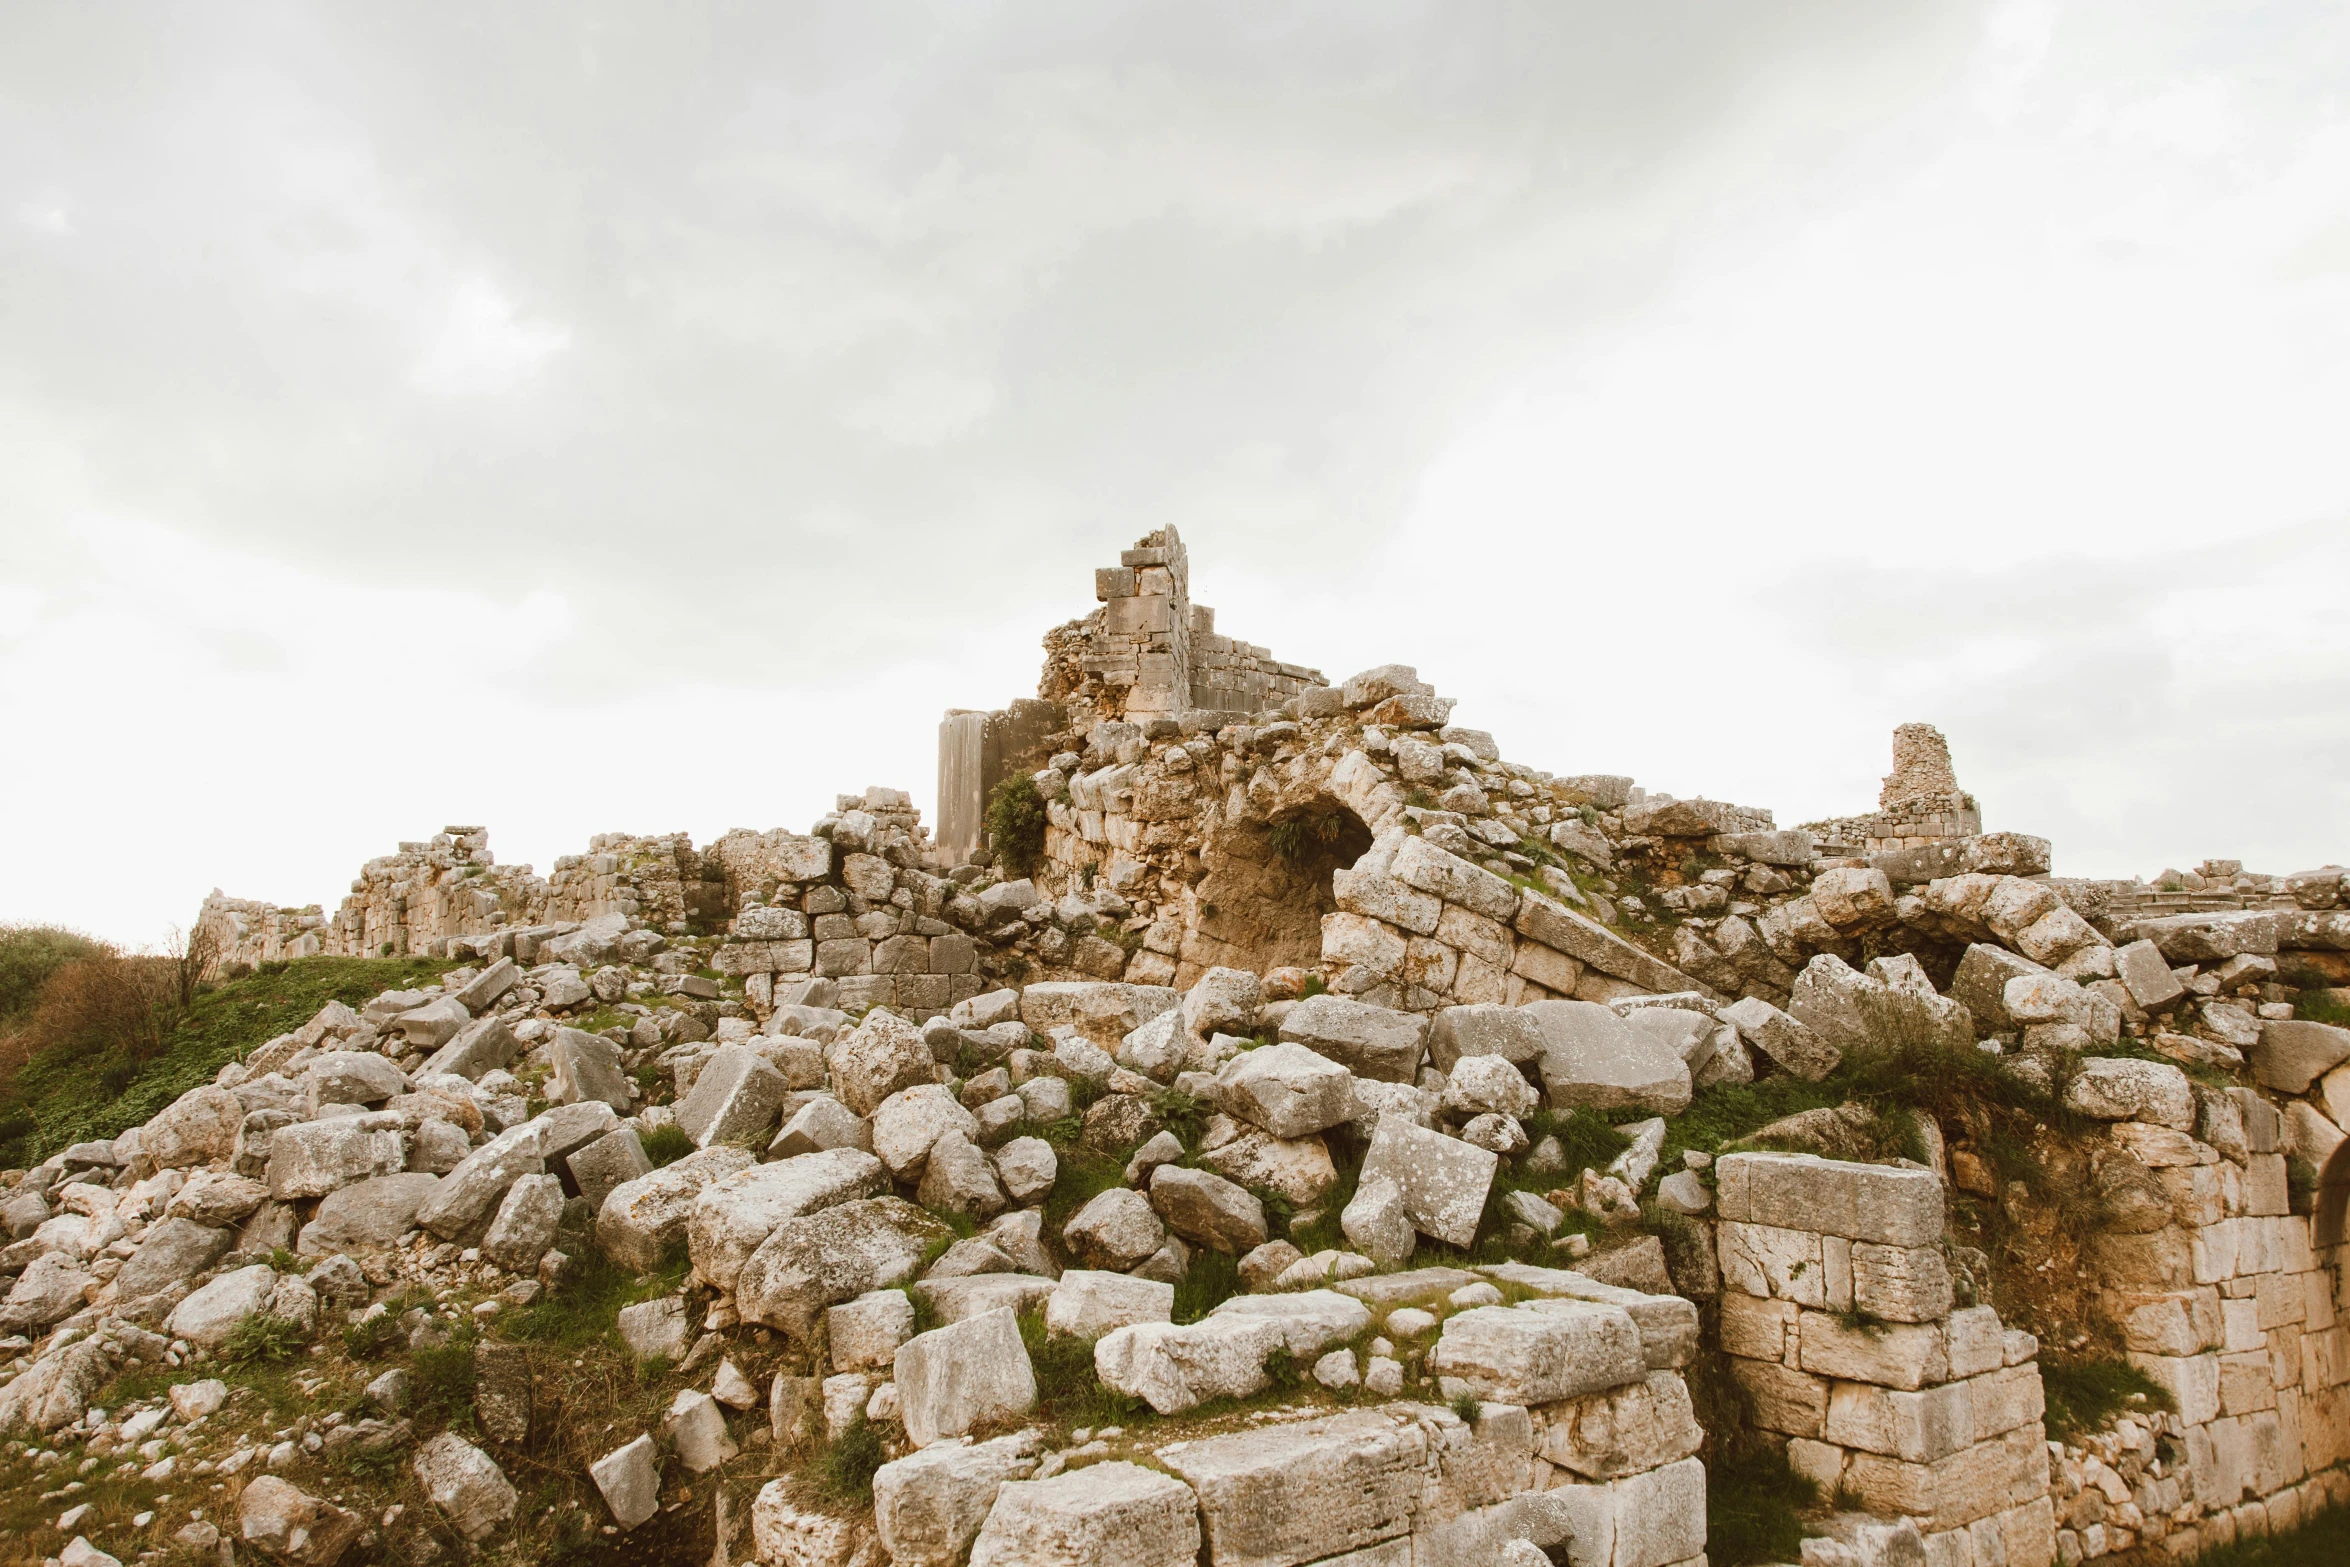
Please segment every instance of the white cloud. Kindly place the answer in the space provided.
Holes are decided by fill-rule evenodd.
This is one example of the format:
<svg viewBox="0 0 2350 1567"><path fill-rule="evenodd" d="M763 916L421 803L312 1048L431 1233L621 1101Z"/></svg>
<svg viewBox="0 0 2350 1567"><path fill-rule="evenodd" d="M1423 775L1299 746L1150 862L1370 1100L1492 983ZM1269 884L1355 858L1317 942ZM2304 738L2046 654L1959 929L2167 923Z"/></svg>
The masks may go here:
<svg viewBox="0 0 2350 1567"><path fill-rule="evenodd" d="M445 395L469 396L510 392L535 376L549 359L570 345L569 328L519 318L514 305L488 281L470 277L456 287L442 325L416 369L416 379L425 389Z"/></svg>

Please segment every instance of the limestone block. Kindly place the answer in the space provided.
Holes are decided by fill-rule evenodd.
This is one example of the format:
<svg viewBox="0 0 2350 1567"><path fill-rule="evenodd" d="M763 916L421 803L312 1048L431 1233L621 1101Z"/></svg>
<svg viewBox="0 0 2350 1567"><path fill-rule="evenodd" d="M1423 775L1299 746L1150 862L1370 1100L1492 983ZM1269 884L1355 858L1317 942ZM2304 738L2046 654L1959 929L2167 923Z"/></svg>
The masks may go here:
<svg viewBox="0 0 2350 1567"><path fill-rule="evenodd" d="M549 1104L562 1105L593 1101L604 1103L624 1115L633 1103L633 1087L622 1070L618 1048L612 1041L575 1029L560 1029L548 1051L552 1070L546 1087Z"/></svg>
<svg viewBox="0 0 2350 1567"><path fill-rule="evenodd" d="M1307 1361L1328 1348L1356 1337L1371 1325L1370 1310L1360 1301L1332 1290L1317 1289L1287 1294L1255 1294L1230 1297L1211 1310L1208 1320L1240 1317L1276 1323L1288 1352L1299 1361Z"/></svg>
<svg viewBox="0 0 2350 1567"><path fill-rule="evenodd" d="M1391 1010L1336 995L1318 995L1298 1003L1281 1020L1277 1031L1280 1042L1300 1045L1346 1068L1359 1078L1408 1085L1417 1079L1430 1022L1421 1015Z"/></svg>
<svg viewBox="0 0 2350 1567"><path fill-rule="evenodd" d="M1161 1281L1138 1278L1122 1273L1072 1269L1063 1272L1046 1308L1045 1324L1049 1334L1094 1342L1117 1329L1141 1323L1170 1323L1174 1302L1174 1285Z"/></svg>
<svg viewBox="0 0 2350 1567"><path fill-rule="evenodd" d="M651 1172L652 1166L635 1127L624 1124L571 1152L558 1163L583 1198L599 1210L610 1193L621 1185Z"/></svg>
<svg viewBox="0 0 2350 1567"><path fill-rule="evenodd" d="M492 1458L452 1432L444 1432L419 1448L411 1466L428 1497L464 1539L478 1544L513 1516L518 1495Z"/></svg>
<svg viewBox="0 0 2350 1567"><path fill-rule="evenodd" d="M1014 1480L1002 1484L972 1550L969 1567L1193 1567L1202 1548L1198 1504L1190 1488L1164 1474L1129 1463L1111 1462L1067 1472L1042 1481Z"/></svg>
<svg viewBox="0 0 2350 1567"><path fill-rule="evenodd" d="M1538 1453L1549 1462L1588 1480L1608 1480L1660 1467L1695 1454L1704 1441L1684 1379L1670 1372L1650 1372L1636 1382L1551 1406Z"/></svg>
<svg viewBox="0 0 2350 1567"><path fill-rule="evenodd" d="M1236 1256L1266 1242L1269 1232L1262 1203L1245 1188L1216 1174L1163 1163L1150 1176L1150 1202L1169 1228L1188 1241Z"/></svg>
<svg viewBox="0 0 2350 1567"><path fill-rule="evenodd" d="M1418 837L1407 837L1396 852L1389 873L1407 886L1490 919L1508 922L1518 913L1519 893L1509 882Z"/></svg>
<svg viewBox="0 0 2350 1567"><path fill-rule="evenodd" d="M474 1081L488 1073L508 1066L519 1052L521 1045L503 1021L496 1017L484 1017L468 1025L428 1057L415 1075L419 1080L447 1073ZM556 1004L551 992L547 1004Z"/></svg>
<svg viewBox="0 0 2350 1567"><path fill-rule="evenodd" d="M1200 1149L1200 1163L1245 1187L1269 1190L1302 1210L1319 1206L1335 1186L1338 1177L1325 1140L1319 1136L1284 1141L1252 1128L1224 1142L1216 1142L1212 1130Z"/></svg>
<svg viewBox="0 0 2350 1567"><path fill-rule="evenodd" d="M1415 1127L1391 1116L1382 1117L1366 1154L1359 1178L1360 1187L1385 1182L1394 1186L1415 1229L1449 1245L1465 1249L1473 1244L1499 1156L1453 1137Z"/></svg>
<svg viewBox="0 0 2350 1567"><path fill-rule="evenodd" d="M2044 1386L2037 1365L2021 1364L1993 1371L1959 1385L1972 1389L1974 1428L1978 1439L2003 1435L2011 1431L2039 1426L2045 1415Z"/></svg>
<svg viewBox="0 0 2350 1567"><path fill-rule="evenodd" d="M1839 1162L1804 1154L1740 1153L1716 1161L1717 1207L1723 1219L1794 1229L1804 1228L1883 1245L1913 1247L1939 1244L1943 1225L1942 1183L1929 1171Z"/></svg>
<svg viewBox="0 0 2350 1567"><path fill-rule="evenodd" d="M691 1388L678 1391L660 1423L681 1466L691 1474L707 1473L739 1453L727 1430L723 1410L709 1393Z"/></svg>
<svg viewBox="0 0 2350 1567"><path fill-rule="evenodd" d="M951 1234L943 1224L910 1203L892 1196L846 1202L783 1225L749 1257L737 1278L737 1310L743 1320L782 1329L796 1339L805 1340L826 1308L874 1290L908 1282L932 1243Z"/></svg>
<svg viewBox="0 0 2350 1567"><path fill-rule="evenodd" d="M1856 971L1830 952L1815 955L1796 978L1787 1011L1840 1051L1857 1048L1907 1035L1960 1048L1973 1042L1974 1022L1964 1004Z"/></svg>
<svg viewBox="0 0 2350 1567"><path fill-rule="evenodd" d="M2307 1093L2314 1082L2350 1057L2350 1030L2315 1022L2292 1020L2271 1020L2260 1024L2260 1041L2248 1053L2252 1068L2261 1085L2288 1094Z"/></svg>
<svg viewBox="0 0 2350 1567"><path fill-rule="evenodd" d="M1731 1291L1816 1308L1827 1305L1822 1238L1817 1232L1742 1223L1725 1219L1716 1227L1717 1254L1724 1284Z"/></svg>
<svg viewBox="0 0 2350 1567"><path fill-rule="evenodd" d="M170 1199L166 1211L169 1216L188 1218L202 1225L218 1226L236 1223L252 1213L269 1195L263 1183L223 1171L198 1169ZM39 1197L26 1193L16 1200L39 1202ZM48 1216L43 1204L42 1217Z"/></svg>
<svg viewBox="0 0 2350 1567"><path fill-rule="evenodd" d="M1936 1321L1949 1313L1954 1300L1953 1284L1939 1247L1891 1247L1857 1241L1851 1248L1850 1261L1854 1310L1893 1322L1920 1323Z"/></svg>
<svg viewBox="0 0 2350 1567"><path fill-rule="evenodd" d="M2197 1123L2191 1082L2179 1068L2168 1063L2119 1058L2090 1057L2082 1062L2079 1073L2065 1087L2065 1101L2069 1107L2100 1119L2144 1121L2191 1133Z"/></svg>
<svg viewBox="0 0 2350 1567"><path fill-rule="evenodd" d="M231 1157L245 1112L241 1102L229 1090L207 1084L185 1092L145 1125L141 1149L159 1170L191 1167L217 1163Z"/></svg>
<svg viewBox="0 0 2350 1567"><path fill-rule="evenodd" d="M2116 975L2139 1007L2151 1012L2173 1005L2185 996L2185 989L2154 942L2142 939L2116 948L2114 955Z"/></svg>
<svg viewBox="0 0 2350 1567"><path fill-rule="evenodd" d="M554 1241L565 1202L560 1180L553 1175L524 1175L515 1180L502 1199L480 1244L485 1259L514 1272L531 1272Z"/></svg>
<svg viewBox="0 0 2350 1567"><path fill-rule="evenodd" d="M751 1514L753 1553L763 1567L871 1567L875 1545L862 1522L798 1508L786 1496L787 1479L769 1480L754 1497Z"/></svg>
<svg viewBox="0 0 2350 1567"><path fill-rule="evenodd" d="M873 1147L873 1124L827 1093L811 1098L786 1119L768 1150L769 1159L788 1159L809 1153L838 1148L853 1148L870 1152Z"/></svg>
<svg viewBox="0 0 2350 1567"><path fill-rule="evenodd" d="M784 1223L844 1202L879 1195L889 1190L888 1176L879 1158L854 1148L841 1148L746 1168L715 1178L692 1199L685 1230L695 1274L721 1291L732 1292L749 1257Z"/></svg>
<svg viewBox="0 0 2350 1567"><path fill-rule="evenodd" d="M1930 1324L1874 1324L1852 1327L1825 1313L1805 1312L1799 1324L1801 1369L1816 1375L1911 1391L1947 1380L1948 1375L1947 1339L1941 1326Z"/></svg>
<svg viewBox="0 0 2350 1567"><path fill-rule="evenodd" d="M1215 1094L1220 1109L1281 1139L1296 1139L1352 1119L1355 1111L1349 1069L1314 1050L1297 1043L1278 1043L1238 1054L1217 1072Z"/></svg>
<svg viewBox="0 0 2350 1567"><path fill-rule="evenodd" d="M723 1044L705 1063L677 1108L677 1124L701 1149L720 1144L765 1146L788 1090L784 1076L753 1048Z"/></svg>
<svg viewBox="0 0 2350 1567"><path fill-rule="evenodd" d="M604 1499L618 1529L625 1534L654 1515L659 1506L659 1461L650 1435L642 1433L628 1443L603 1455L590 1465L590 1475Z"/></svg>
<svg viewBox="0 0 2350 1567"><path fill-rule="evenodd" d="M1433 935L1444 908L1441 898L1416 890L1392 875L1364 870L1338 869L1332 876L1333 900L1340 911L1419 935Z"/></svg>
<svg viewBox="0 0 2350 1567"><path fill-rule="evenodd" d="M1542 1404L1616 1387L1640 1378L1646 1369L1639 1333L1628 1314L1617 1308L1590 1302L1552 1301L1540 1312L1504 1307L1478 1307L1449 1318L1429 1358L1431 1370L1466 1381L1479 1396L1517 1404Z"/></svg>
<svg viewBox="0 0 2350 1567"><path fill-rule="evenodd" d="M599 1207L595 1233L598 1244L617 1265L641 1273L659 1269L671 1245L684 1245L694 1203L706 1185L755 1164L754 1156L739 1148L719 1147L703 1150L614 1187Z"/></svg>
<svg viewBox="0 0 2350 1567"><path fill-rule="evenodd" d="M671 1295L624 1307L616 1315L616 1332L633 1355L640 1360L664 1359L674 1362L683 1359L691 1345L693 1328L683 1301Z"/></svg>
<svg viewBox="0 0 2350 1567"><path fill-rule="evenodd" d="M1869 1452L1856 1453L1845 1469L1845 1483L1871 1511L1907 1515L1923 1521L1920 1526L1930 1531L1944 1530L1993 1516L2011 1504L2014 1462L2004 1442L1989 1439L1925 1465Z"/></svg>
<svg viewBox="0 0 2350 1567"><path fill-rule="evenodd" d="M1124 1188L1111 1188L1090 1199L1064 1226L1062 1240L1076 1256L1094 1266L1123 1272L1155 1253L1166 1242L1164 1225L1143 1194Z"/></svg>
<svg viewBox="0 0 2350 1567"><path fill-rule="evenodd" d="M1967 947L1949 985L1949 997L1968 1007L1978 1030L1988 1033L2015 1029L2021 1025L2008 1011L2005 999L2006 985L2015 978L2047 974L2046 968L2003 947L1978 942Z"/></svg>
<svg viewBox="0 0 2350 1567"><path fill-rule="evenodd" d="M281 1127L271 1141L266 1180L272 1196L282 1200L320 1197L358 1181L402 1172L407 1156L396 1120L382 1125L383 1117L343 1116L324 1121L302 1123Z"/></svg>
<svg viewBox="0 0 2350 1567"><path fill-rule="evenodd" d="M935 1083L935 1058L915 1025L886 1010L876 1008L852 1031L836 1037L826 1051L826 1062L832 1074L835 1096L855 1114L869 1117L886 1098L908 1087Z"/></svg>
<svg viewBox="0 0 2350 1567"><path fill-rule="evenodd" d="M441 1179L417 1212L417 1223L447 1241L470 1235L488 1223L514 1182L523 1176L545 1174L543 1125L534 1121L513 1128L484 1143Z"/></svg>
<svg viewBox="0 0 2350 1567"><path fill-rule="evenodd" d="M321 1201L313 1219L301 1229L296 1249L304 1256L326 1256L338 1253L358 1254L389 1249L405 1234L418 1228L417 1215L441 1179L428 1173L403 1173L372 1178L339 1189Z"/></svg>
<svg viewBox="0 0 2350 1567"><path fill-rule="evenodd" d="M1635 1032L1611 1009L1589 1001L1553 1000L1533 1003L1522 1009L1533 1017L1545 1039L1539 1067L1552 1107L1643 1108L1671 1116L1687 1109L1693 1095L1688 1064L1670 1049Z"/></svg>
<svg viewBox="0 0 2350 1567"><path fill-rule="evenodd" d="M1149 1322L1114 1329L1094 1344L1095 1371L1103 1384L1124 1395L1144 1399L1160 1414L1180 1413L1210 1399L1249 1396L1266 1387L1265 1358L1287 1344L1284 1324L1277 1319L1232 1316L1213 1317L1189 1325Z"/></svg>
<svg viewBox="0 0 2350 1567"><path fill-rule="evenodd" d="M2130 1362L2170 1393L2177 1404L2179 1421L2190 1426L2209 1423L2220 1416L2220 1363L2216 1353L2182 1357L2151 1355L2133 1351L2129 1355Z"/></svg>
<svg viewBox="0 0 2350 1567"><path fill-rule="evenodd" d="M199 1274L228 1249L232 1237L227 1229L201 1225L184 1218L167 1218L149 1226L114 1279L116 1299L127 1303ZM77 1289L74 1306L80 1306Z"/></svg>
<svg viewBox="0 0 2350 1567"><path fill-rule="evenodd" d="M1732 1356L1777 1363L1784 1361L1790 1348L1796 1347L1800 1308L1794 1301L1762 1298L1752 1293L1725 1292L1720 1302L1719 1334L1722 1351Z"/></svg>
<svg viewBox="0 0 2350 1567"><path fill-rule="evenodd" d="M944 1085L929 1081L894 1093L872 1111L872 1152L900 1181L917 1178L934 1142L951 1130L969 1139L978 1135L979 1122Z"/></svg>
<svg viewBox="0 0 2350 1567"><path fill-rule="evenodd" d="M875 1528L893 1567L959 1567L977 1537L1005 1481L1024 1479L1035 1470L1038 1438L1031 1432L968 1445L941 1444L884 1465L873 1477Z"/></svg>
<svg viewBox="0 0 2350 1567"><path fill-rule="evenodd" d="M825 1319L833 1372L840 1373L863 1371L891 1365L899 1347L913 1336L915 1313L911 1298L901 1289L876 1290L827 1309Z"/></svg>
<svg viewBox="0 0 2350 1567"><path fill-rule="evenodd" d="M1016 1418L1035 1406L1037 1386L1014 1312L998 1308L913 1337L896 1352L893 1375L908 1436L917 1447L926 1447L984 1424Z"/></svg>
<svg viewBox="0 0 2350 1567"><path fill-rule="evenodd" d="M1842 1447L1897 1457L1913 1463L1931 1463L1972 1446L1977 1440L1974 1382L1960 1381L1918 1391L1899 1391L1863 1382L1841 1381L1832 1384L1825 1427L1826 1440Z"/></svg>
<svg viewBox="0 0 2350 1567"><path fill-rule="evenodd" d="M1543 1053L1546 1041L1538 1021L1524 1009L1491 1004L1447 1007L1436 1014L1428 1034L1429 1058L1438 1070L1449 1074L1463 1057L1491 1056L1519 1065L1538 1060Z"/></svg>
<svg viewBox="0 0 2350 1567"><path fill-rule="evenodd" d="M1514 1116L1526 1116L1540 1104L1540 1097L1515 1065L1500 1056L1473 1056L1456 1061L1450 1073L1442 1099L1443 1109L1456 1116L1467 1117L1490 1113Z"/></svg>
<svg viewBox="0 0 2350 1567"><path fill-rule="evenodd" d="M1385 1410L1364 1410L1207 1438L1163 1455L1164 1460L1196 1493L1211 1560L1268 1567L1315 1562L1408 1534L1427 1482L1429 1435L1417 1423Z"/></svg>

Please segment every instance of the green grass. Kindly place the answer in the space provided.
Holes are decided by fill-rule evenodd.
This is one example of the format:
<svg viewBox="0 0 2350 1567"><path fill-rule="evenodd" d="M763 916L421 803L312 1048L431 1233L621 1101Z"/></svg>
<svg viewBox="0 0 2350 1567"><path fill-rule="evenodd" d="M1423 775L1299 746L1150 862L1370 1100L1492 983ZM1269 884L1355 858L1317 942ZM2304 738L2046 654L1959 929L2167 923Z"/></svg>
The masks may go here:
<svg viewBox="0 0 2350 1567"><path fill-rule="evenodd" d="M1183 1278L1177 1285L1172 1320L1179 1324L1195 1322L1205 1317L1217 1305L1241 1292L1236 1258L1228 1253L1196 1247Z"/></svg>
<svg viewBox="0 0 2350 1567"><path fill-rule="evenodd" d="M458 1325L445 1345L415 1350L411 1356L412 1400L417 1417L428 1424L471 1427L475 1392L474 1351L476 1336L470 1323Z"/></svg>
<svg viewBox="0 0 2350 1567"><path fill-rule="evenodd" d="M501 1337L571 1350L614 1340L618 1312L624 1307L675 1292L684 1279L685 1261L675 1257L665 1267L642 1277L615 1265L600 1250L590 1249L575 1255L562 1287L505 1320Z"/></svg>
<svg viewBox="0 0 2350 1567"><path fill-rule="evenodd" d="M1020 1316L1020 1329L1037 1381L1039 1405L1044 1417L1067 1426L1131 1423L1139 1416L1148 1416L1148 1406L1115 1392L1102 1383L1095 1369L1092 1342L1065 1336L1047 1336L1041 1310L1032 1310Z"/></svg>
<svg viewBox="0 0 2350 1567"><path fill-rule="evenodd" d="M2307 1519L2295 1531L2286 1535L2244 1540L2204 1552L2193 1559L2196 1567L2338 1567L2343 1559L2345 1538L2350 1536L2350 1510L2335 1508Z"/></svg>
<svg viewBox="0 0 2350 1567"><path fill-rule="evenodd" d="M1718 1567L1748 1567L1762 1563L1795 1561L1799 1558L1804 1530L1801 1512L1820 1503L1818 1487L1791 1469L1784 1452L1759 1447L1753 1452L1711 1461L1707 1467L1707 1558Z"/></svg>
<svg viewBox="0 0 2350 1567"><path fill-rule="evenodd" d="M2042 1359L2040 1369L2046 1404L2045 1426L2051 1439L2067 1440L2099 1428L2116 1415L2135 1409L2176 1410L2171 1395L2135 1366L2120 1360L2087 1360L2069 1361Z"/></svg>
<svg viewBox="0 0 2350 1567"><path fill-rule="evenodd" d="M1540 1109L1526 1117L1523 1124L1530 1141L1538 1144L1546 1135L1558 1138L1565 1161L1564 1169L1552 1181L1553 1185L1573 1182L1585 1167L1604 1171L1610 1162L1631 1145L1632 1139L1595 1112L1579 1108L1563 1113Z"/></svg>
<svg viewBox="0 0 2350 1567"><path fill-rule="evenodd" d="M106 1138L143 1123L187 1090L213 1080L222 1066L272 1038L297 1029L331 1000L358 1007L385 990L433 983L454 964L437 960L318 957L265 965L257 972L198 995L155 1058L136 1065L121 1049L91 1055L45 1052L29 1061L0 1100L0 1164L25 1167L74 1142Z"/></svg>
<svg viewBox="0 0 2350 1567"><path fill-rule="evenodd" d="M2339 1001L2325 988L2304 989L2295 1002L2295 1016L2300 1019L2325 1023L2340 1027L2350 1027L2350 1006Z"/></svg>

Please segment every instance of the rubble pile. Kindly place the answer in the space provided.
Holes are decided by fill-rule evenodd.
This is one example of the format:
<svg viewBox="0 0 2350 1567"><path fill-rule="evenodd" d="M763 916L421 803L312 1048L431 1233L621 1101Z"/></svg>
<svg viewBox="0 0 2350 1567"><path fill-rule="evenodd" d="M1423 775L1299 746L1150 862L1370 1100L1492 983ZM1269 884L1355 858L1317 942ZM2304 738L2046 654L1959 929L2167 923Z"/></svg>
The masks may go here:
<svg viewBox="0 0 2350 1567"><path fill-rule="evenodd" d="M1938 733L1906 725L1876 815L1782 829L1767 811L1514 764L1403 665L1333 683L1214 632L1170 530L1097 577L1101 610L1052 634L1041 698L941 773L982 794L1023 778L1046 806L1042 842L941 849L900 791L848 794L808 831L600 838L541 881L463 826L369 864L333 917L211 897L202 914L232 966L326 954L431 956L446 972L255 1045L145 1124L0 1176L0 1435L41 1498L60 1563L250 1550L315 1567L360 1549L418 1560L539 1540L546 1484L565 1484L591 1543L688 1516L766 1567L984 1563L1694 1564L1708 1559L1707 1461L1729 1435L1777 1449L1837 1507L1813 1515L1807 1567L2064 1567L2145 1545L2179 1557L2350 1501L2350 1347L2340 1320L2350 1031L2304 1014L2350 983L2350 889L2339 867L2266 879L2212 865L2143 890L2053 878L2046 840L1983 830ZM2166 1397L2052 1442L2040 1344L1999 1298L1990 1259L1955 1239L1955 1208L2018 1203L1979 1127L1915 1117L1903 1156L1851 1141L1866 1109L1827 1105L1709 1153L1687 1130L1726 1091L1812 1084L1898 1051L1985 1061L2070 1114L2094 1223L2074 1238L2102 1332ZM580 1422L538 1325L597 1300L596 1349L659 1401ZM138 1539L90 1535L85 1491L135 1483L155 1498ZM284 1420L249 1374L280 1362L320 1407ZM1737 1433L1700 1426L1700 1363L1737 1389ZM398 1503L358 1509L358 1473L401 1475ZM468 1417L433 1398L462 1360Z"/></svg>

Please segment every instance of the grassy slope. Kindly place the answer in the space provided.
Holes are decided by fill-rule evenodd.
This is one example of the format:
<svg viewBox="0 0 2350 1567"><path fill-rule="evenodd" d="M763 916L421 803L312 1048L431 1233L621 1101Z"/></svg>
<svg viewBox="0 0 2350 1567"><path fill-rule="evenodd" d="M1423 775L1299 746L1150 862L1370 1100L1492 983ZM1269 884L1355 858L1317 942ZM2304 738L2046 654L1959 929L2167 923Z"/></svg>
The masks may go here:
<svg viewBox="0 0 2350 1567"><path fill-rule="evenodd" d="M29 1062L0 1101L0 1165L26 1166L76 1141L110 1137L146 1121L180 1094L214 1078L221 1066L276 1036L296 1029L331 1000L357 1007L386 989L433 980L452 965L429 960L318 957L274 965L199 996L154 1060L135 1064L120 1052L63 1056L47 1052Z"/></svg>

